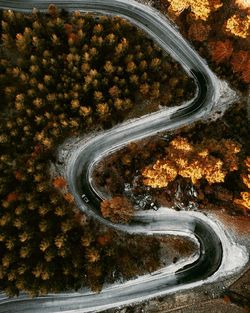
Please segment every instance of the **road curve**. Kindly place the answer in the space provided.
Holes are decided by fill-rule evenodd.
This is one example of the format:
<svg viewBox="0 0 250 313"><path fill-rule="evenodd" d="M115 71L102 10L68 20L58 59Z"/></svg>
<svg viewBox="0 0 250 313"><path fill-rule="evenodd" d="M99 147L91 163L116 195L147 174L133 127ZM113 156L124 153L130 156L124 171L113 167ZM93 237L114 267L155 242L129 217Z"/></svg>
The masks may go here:
<svg viewBox="0 0 250 313"><path fill-rule="evenodd" d="M81 210L108 226L130 233L151 234L168 234L186 236L199 243L200 253L191 258L188 263L180 263L169 268L164 268L150 275L146 275L122 284L116 284L105 287L99 295L86 291L75 293L65 293L29 299L25 295L15 299L7 299L3 293L0 297L0 313L14 312L21 313L84 312L96 312L126 304L144 300L149 298L192 287L202 284L221 268L225 258L236 251L229 248L231 244L222 233L220 227L212 221L201 214L188 212L178 212L163 210L143 214L138 213L130 225L123 225L113 224L100 216L98 212L98 208L102 197L92 182L91 177L95 164L106 155L133 141L167 130L174 129L202 118L216 105L221 105L224 101L222 94L222 83L209 69L204 61L198 56L166 18L153 9L135 2L126 0L74 0L69 2L61 0L54 0L53 3L68 10L78 9L83 11L96 12L103 14L111 14L125 17L148 33L160 46L182 64L187 73L194 78L197 86L197 92L195 98L178 108L167 109L115 127L87 140L77 141L67 157L66 173L70 190L73 194L78 205ZM52 0L38 1L34 0L26 1L22 0L10 1L0 0L0 8L28 12L34 7L45 11Z"/></svg>

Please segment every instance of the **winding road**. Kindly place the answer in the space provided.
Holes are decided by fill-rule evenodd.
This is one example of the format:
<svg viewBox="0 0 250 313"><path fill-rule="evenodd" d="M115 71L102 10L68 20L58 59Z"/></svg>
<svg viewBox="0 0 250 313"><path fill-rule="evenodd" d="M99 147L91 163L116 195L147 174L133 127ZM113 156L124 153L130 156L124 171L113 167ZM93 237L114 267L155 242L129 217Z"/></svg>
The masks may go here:
<svg viewBox="0 0 250 313"><path fill-rule="evenodd" d="M199 247L199 253L187 260L162 269L150 275L145 275L122 284L115 284L105 287L99 295L85 290L78 293L65 293L30 299L23 295L18 298L10 299L0 294L0 313L14 312L21 313L84 312L97 312L127 304L145 300L154 297L198 286L218 279L243 267L249 257L242 247L237 246L217 222L198 212L177 212L162 208L156 212L145 212L137 214L131 224L127 225L114 224L99 216L98 209L102 196L93 183L91 178L94 167L99 160L130 142L150 136L162 131L172 130L209 116L215 107L223 107L224 103L233 100L234 94L213 74L205 63L182 37L173 25L156 10L133 1L123 0L79 0L67 1L54 0L53 3L68 10L77 10L123 16L142 29L147 33L167 52L180 62L185 70L195 80L197 87L195 98L179 107L164 110L124 123L97 135L75 140L73 144L62 147L61 156L66 164L65 173L70 189L80 209L106 225L128 233L139 234L165 234L185 236L196 242ZM51 1L20 0L12 1L6 1L0 0L0 8L29 12L35 7L42 11L46 10ZM228 266L228 258L234 259L236 253L238 258Z"/></svg>

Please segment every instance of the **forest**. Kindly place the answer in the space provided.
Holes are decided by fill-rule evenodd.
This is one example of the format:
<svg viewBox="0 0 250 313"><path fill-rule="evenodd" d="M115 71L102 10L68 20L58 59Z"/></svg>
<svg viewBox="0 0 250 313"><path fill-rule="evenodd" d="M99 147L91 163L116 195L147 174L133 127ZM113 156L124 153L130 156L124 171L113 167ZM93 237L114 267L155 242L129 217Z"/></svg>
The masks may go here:
<svg viewBox="0 0 250 313"><path fill-rule="evenodd" d="M1 290L10 296L18 295L21 290L33 296L88 287L95 291L100 291L104 283L127 279L154 270L160 266L159 256L160 242L156 238L148 237L142 238L119 233L108 229L91 220L76 208L73 197L69 192L65 178L61 176L53 176L50 169L56 158L57 148L65 139L82 135L94 130L106 129L124 120L145 102L152 103L152 107L158 109L160 105L173 106L193 97L195 90L194 83L181 67L169 55L163 54L159 47L140 30L123 18L99 16L77 12L70 14L64 10L58 10L54 5L50 5L46 14L38 12L35 8L30 15L11 11L1 11L1 49L0 71L1 93L0 154L0 282Z"/></svg>
<svg viewBox="0 0 250 313"><path fill-rule="evenodd" d="M96 292L100 291L104 283L128 279L160 268L160 252L161 240L156 238L125 235L100 225L81 213L75 204L64 177L51 175L50 166L56 159L56 149L66 138L83 135L91 131L107 129L131 117L151 112L163 106L176 106L194 97L195 85L179 64L160 50L151 39L129 22L118 17L98 16L76 12L71 14L50 4L46 15L34 10L32 14L24 14L10 11L1 11L0 88L1 103L0 144L0 281L1 289L11 296L18 295L22 290L33 296L69 290L77 290L86 286ZM244 6L244 1L229 1L230 5L218 0L195 1L191 0L154 0L153 5L172 18L182 33L208 62L210 67L223 79L227 79L242 96L219 121L197 123L174 132L160 134L144 141L131 144L101 162L95 171L96 184L111 197L101 204L100 212L112 221L129 224L136 210L157 208L161 205L181 210L222 211L231 216L239 216L249 219L250 197L250 138L249 111L246 99L250 81L250 63L249 8ZM178 241L176 250L188 246ZM168 248L171 241L164 241Z"/></svg>

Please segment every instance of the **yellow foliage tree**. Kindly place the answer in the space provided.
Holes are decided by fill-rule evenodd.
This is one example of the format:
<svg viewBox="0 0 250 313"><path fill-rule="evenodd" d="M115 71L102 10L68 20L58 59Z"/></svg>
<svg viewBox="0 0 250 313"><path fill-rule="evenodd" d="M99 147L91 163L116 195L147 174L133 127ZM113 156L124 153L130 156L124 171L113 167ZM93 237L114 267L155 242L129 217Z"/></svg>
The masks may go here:
<svg viewBox="0 0 250 313"><path fill-rule="evenodd" d="M239 199L235 199L234 202L237 206L238 205L245 210L247 209L250 210L250 157L247 157L244 163L245 163L246 172L241 176L242 180L244 184L247 188L247 191L241 192L241 198Z"/></svg>
<svg viewBox="0 0 250 313"><path fill-rule="evenodd" d="M207 0L200 1L194 0L169 0L170 4L169 11L169 13L171 13L178 16L184 9L186 9L190 8L196 19L207 20L210 14L218 9L223 5L220 1L221 0L215 0L211 1Z"/></svg>
<svg viewBox="0 0 250 313"><path fill-rule="evenodd" d="M145 185L155 188L160 188L167 187L170 182L174 181L178 174L179 175L185 178L190 178L193 184L196 184L202 178L206 180L210 184L223 182L227 173L238 169L238 160L237 155L240 151L240 145L232 140L226 139L218 141L211 139L203 143L194 145L189 142L185 137L177 137L171 141L168 148L166 148L166 154L164 158L145 168L142 173L144 178L143 181ZM213 153L218 153L220 157L213 156Z"/></svg>

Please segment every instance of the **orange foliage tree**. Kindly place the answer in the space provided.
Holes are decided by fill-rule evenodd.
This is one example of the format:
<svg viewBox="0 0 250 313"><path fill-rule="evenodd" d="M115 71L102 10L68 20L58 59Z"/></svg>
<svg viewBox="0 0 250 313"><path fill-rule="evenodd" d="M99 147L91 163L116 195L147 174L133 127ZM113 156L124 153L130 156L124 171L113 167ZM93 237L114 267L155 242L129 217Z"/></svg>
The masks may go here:
<svg viewBox="0 0 250 313"><path fill-rule="evenodd" d="M208 35L210 31L211 27L208 25L207 25L201 21L197 21L193 23L192 23L189 28L188 33L189 38L196 41L201 42L202 42L208 38Z"/></svg>
<svg viewBox="0 0 250 313"><path fill-rule="evenodd" d="M209 42L208 47L210 53L213 61L217 63L220 63L229 59L232 54L233 50L233 46L231 41L227 40L223 41L215 41Z"/></svg>
<svg viewBox="0 0 250 313"><path fill-rule="evenodd" d="M212 67L218 74L231 78L233 82L238 81L244 82L243 86L250 83L250 63L249 59L250 27L250 6L248 0L231 0L226 3L219 0L206 0L202 1L192 0L159 0L159 7L173 19L176 21L182 33L194 42L196 49L207 59L208 54L215 64L211 63ZM244 68L238 69L241 62L245 63ZM230 76L232 72L240 74L235 78L235 76Z"/></svg>
<svg viewBox="0 0 250 313"><path fill-rule="evenodd" d="M55 178L54 178L52 183L55 188L61 189L67 186L67 182L66 181L63 177L59 176Z"/></svg>
<svg viewBox="0 0 250 313"><path fill-rule="evenodd" d="M115 198L104 200L101 204L101 212L104 217L110 219L112 222L117 223L126 223L130 221L134 213L133 205L131 204L127 198L120 196L113 197Z"/></svg>
<svg viewBox="0 0 250 313"><path fill-rule="evenodd" d="M241 75L242 79L245 83L250 83L250 52L248 51L241 50L234 53L233 54L231 60L231 64L232 68L235 73L239 73Z"/></svg>
<svg viewBox="0 0 250 313"><path fill-rule="evenodd" d="M234 72L243 72L247 64L250 59L250 53L247 51L241 50L234 53L233 53L231 61L231 64Z"/></svg>

